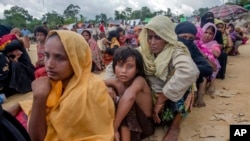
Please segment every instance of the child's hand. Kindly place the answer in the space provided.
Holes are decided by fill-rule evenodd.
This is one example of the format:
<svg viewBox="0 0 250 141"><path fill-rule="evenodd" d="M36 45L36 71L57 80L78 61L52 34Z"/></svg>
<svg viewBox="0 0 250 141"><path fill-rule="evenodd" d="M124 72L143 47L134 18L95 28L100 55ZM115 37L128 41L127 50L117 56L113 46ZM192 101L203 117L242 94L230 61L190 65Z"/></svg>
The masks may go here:
<svg viewBox="0 0 250 141"><path fill-rule="evenodd" d="M46 75L45 77L40 77L36 79L32 82L32 90L35 98L36 97L42 97L47 99L48 96L50 91L51 91L51 84L49 79Z"/></svg>
<svg viewBox="0 0 250 141"><path fill-rule="evenodd" d="M115 131L114 136L115 134L115 141L120 141L120 135L118 131Z"/></svg>

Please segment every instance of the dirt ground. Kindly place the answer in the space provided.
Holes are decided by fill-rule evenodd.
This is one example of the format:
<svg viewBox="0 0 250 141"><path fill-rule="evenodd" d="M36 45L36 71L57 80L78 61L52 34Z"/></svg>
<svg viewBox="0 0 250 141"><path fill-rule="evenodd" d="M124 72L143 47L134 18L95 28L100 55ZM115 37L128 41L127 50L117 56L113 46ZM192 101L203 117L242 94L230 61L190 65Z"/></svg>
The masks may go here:
<svg viewBox="0 0 250 141"><path fill-rule="evenodd" d="M181 126L181 131L179 141L225 141L229 140L229 124L250 124L250 109L249 111L250 104L249 99L250 101L250 67L248 66L250 61L250 41L246 45L242 45L239 49L241 54L238 56L229 56L228 59L226 77L224 80L216 79L216 98L212 99L209 95L205 95L206 107L200 108L193 108L192 111L182 123ZM32 92L25 94L19 94L9 97L3 105L4 109L8 108L13 104L17 102L32 98ZM156 134L146 140L151 141L156 141L160 140L163 135L165 129L157 128ZM36 45L32 44L29 53L33 63L36 61ZM104 72L99 75L103 79Z"/></svg>

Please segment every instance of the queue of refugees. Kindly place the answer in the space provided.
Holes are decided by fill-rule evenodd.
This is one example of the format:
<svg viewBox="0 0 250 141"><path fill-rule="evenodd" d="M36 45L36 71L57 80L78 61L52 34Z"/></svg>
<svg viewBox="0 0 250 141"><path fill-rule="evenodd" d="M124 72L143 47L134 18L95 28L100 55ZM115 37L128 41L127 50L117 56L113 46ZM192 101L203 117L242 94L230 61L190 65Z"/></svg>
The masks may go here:
<svg viewBox="0 0 250 141"><path fill-rule="evenodd" d="M1 37L0 42L0 94L0 102L4 103L5 99L14 94L21 93L33 92L33 99L18 102L9 109L1 109L0 116L7 120L8 124L4 121L0 122L7 130L0 130L0 137L6 140L32 140L36 141L45 140L51 141L58 140L133 141L148 140L155 132L155 127L169 127L161 140L168 141L177 141L180 130L181 121L189 114L193 107L205 107L205 102L202 97L207 93L215 99L216 78L225 79L227 55L240 55L239 46L247 42L246 32L232 23L228 24L214 17L213 13L208 12L201 17L200 23L182 22L176 25L166 16L155 16L145 25L138 25L132 28L132 33L128 33L125 27L116 27L105 36L103 22L100 25L100 35L98 39L94 38L91 30L83 29L81 33L63 29L50 30L42 26L35 27L34 32L37 43L37 62L33 65L25 46L28 40L21 37L21 32L19 28L14 28ZM97 74L105 70L105 78L101 79Z"/></svg>

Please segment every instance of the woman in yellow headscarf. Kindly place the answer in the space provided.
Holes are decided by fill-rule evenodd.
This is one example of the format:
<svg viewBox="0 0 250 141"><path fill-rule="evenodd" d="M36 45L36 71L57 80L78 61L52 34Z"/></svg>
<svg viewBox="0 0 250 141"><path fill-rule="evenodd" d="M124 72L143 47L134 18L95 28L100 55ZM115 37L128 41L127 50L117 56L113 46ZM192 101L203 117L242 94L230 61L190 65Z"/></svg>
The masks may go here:
<svg viewBox="0 0 250 141"><path fill-rule="evenodd" d="M45 46L45 66L48 77L41 77L37 79L32 83L33 97L33 103L29 123L28 130L32 139L36 141L43 140L54 141L63 140L67 141L71 140L100 141L110 141L114 140L114 131L113 127L114 113L114 105L107 91L107 89L103 81L91 74L91 63L92 65L91 53L88 44L81 35L70 31L61 30L59 31L51 31L47 38Z"/></svg>

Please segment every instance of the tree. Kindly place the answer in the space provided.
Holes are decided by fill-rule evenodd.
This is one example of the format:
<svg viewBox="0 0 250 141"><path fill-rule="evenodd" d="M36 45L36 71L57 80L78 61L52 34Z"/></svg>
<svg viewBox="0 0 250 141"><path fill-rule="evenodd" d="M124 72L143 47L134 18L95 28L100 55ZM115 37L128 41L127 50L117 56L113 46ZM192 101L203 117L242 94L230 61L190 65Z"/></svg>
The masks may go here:
<svg viewBox="0 0 250 141"><path fill-rule="evenodd" d="M40 25L42 25L42 21L36 18L35 18L27 25L28 29L30 29L32 32L34 28L35 30L35 26L36 27Z"/></svg>
<svg viewBox="0 0 250 141"><path fill-rule="evenodd" d="M153 14L152 14L150 9L147 7L142 7L141 10L141 19L149 18L153 17Z"/></svg>
<svg viewBox="0 0 250 141"><path fill-rule="evenodd" d="M226 3L227 4L233 4L243 6L247 4L250 4L250 0L232 0Z"/></svg>
<svg viewBox="0 0 250 141"><path fill-rule="evenodd" d="M75 19L73 20L77 21L77 16L79 13L80 7L76 5L70 4L64 11L64 13L63 13L66 19Z"/></svg>
<svg viewBox="0 0 250 141"><path fill-rule="evenodd" d="M199 15L200 16L201 16L205 14L207 11L208 13L209 8L200 8L198 9Z"/></svg>
<svg viewBox="0 0 250 141"><path fill-rule="evenodd" d="M87 21L87 17L86 17L81 14L80 15L80 21L85 22L83 21Z"/></svg>
<svg viewBox="0 0 250 141"><path fill-rule="evenodd" d="M126 15L126 19L129 20L131 17L132 12L132 8L128 7L126 7L125 10Z"/></svg>
<svg viewBox="0 0 250 141"><path fill-rule="evenodd" d="M52 13L49 12L42 16L44 17L42 19L48 23L49 28L53 29L54 28L58 26L59 25L65 24L69 24L75 21L72 20L74 19L69 19L72 21L68 21L64 19L62 15L61 15L55 11L50 12Z"/></svg>
<svg viewBox="0 0 250 141"><path fill-rule="evenodd" d="M27 23L31 22L33 18L28 12L28 11L23 8L16 6L14 6L9 9L11 10L4 10L4 15L6 19L6 23L14 27L21 27L26 26Z"/></svg>
<svg viewBox="0 0 250 141"><path fill-rule="evenodd" d="M132 11L131 18L132 19L141 19L142 21L141 14L141 10L134 10L136 11Z"/></svg>
<svg viewBox="0 0 250 141"><path fill-rule="evenodd" d="M166 16L171 17L172 17L172 13L170 8L168 8L167 11Z"/></svg>

